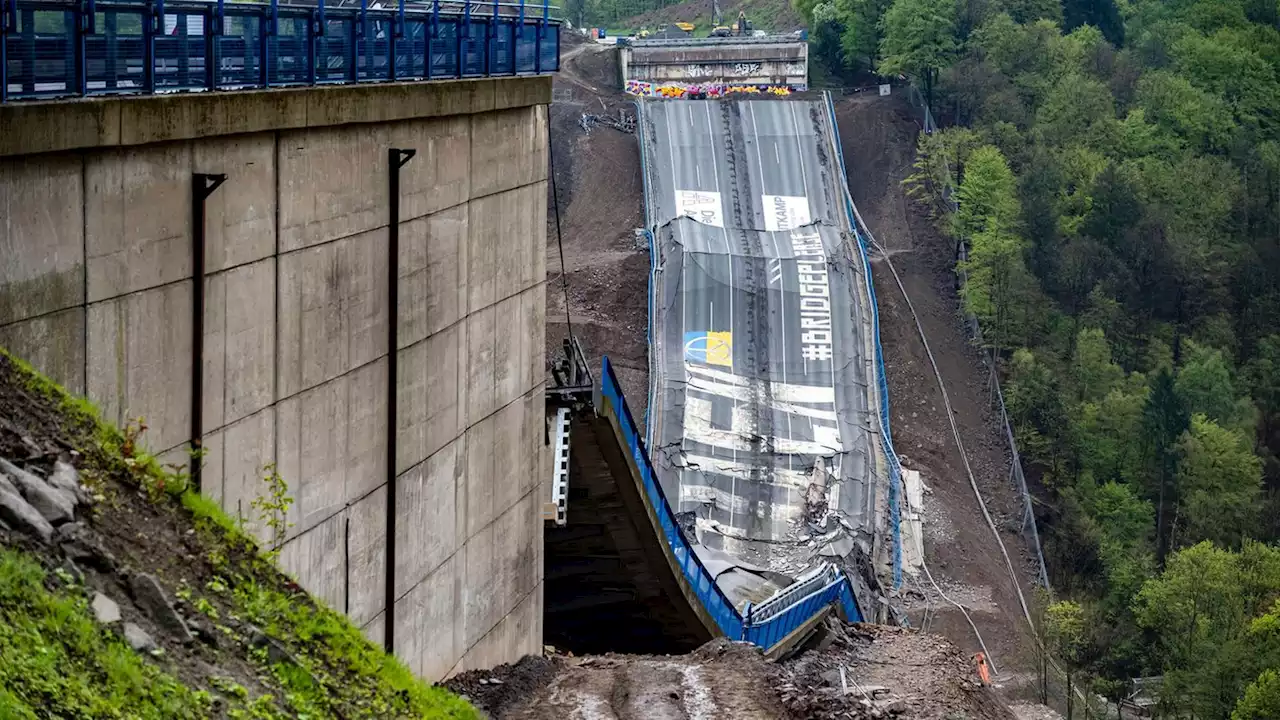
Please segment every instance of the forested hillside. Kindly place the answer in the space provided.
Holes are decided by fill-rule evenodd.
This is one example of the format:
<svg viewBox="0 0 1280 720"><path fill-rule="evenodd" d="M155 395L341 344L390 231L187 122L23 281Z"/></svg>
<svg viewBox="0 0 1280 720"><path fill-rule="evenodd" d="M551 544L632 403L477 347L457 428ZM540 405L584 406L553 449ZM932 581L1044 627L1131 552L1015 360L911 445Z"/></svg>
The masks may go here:
<svg viewBox="0 0 1280 720"><path fill-rule="evenodd" d="M713 28L713 0L568 0L565 6L566 17L583 26L602 26L618 33L638 31L643 28L655 31L659 26L688 21L697 27L695 35L704 36ZM735 22L739 11L745 13L755 29L779 33L792 31L802 27L801 19L788 0L719 0L723 23Z"/></svg>
<svg viewBox="0 0 1280 720"><path fill-rule="evenodd" d="M1060 653L1102 696L1120 697L1133 676L1164 675L1161 699L1167 712L1203 718L1280 718L1280 317L1280 4L1273 0L995 0L794 0L813 30L814 54L850 78L869 73L908 77L928 99L942 130L920 138L917 172L908 182L916 197L935 211L939 225L968 250L962 301L981 321L985 341L999 354L1009 408L1037 495L1056 605L1049 614L1060 631L1055 643Z"/></svg>

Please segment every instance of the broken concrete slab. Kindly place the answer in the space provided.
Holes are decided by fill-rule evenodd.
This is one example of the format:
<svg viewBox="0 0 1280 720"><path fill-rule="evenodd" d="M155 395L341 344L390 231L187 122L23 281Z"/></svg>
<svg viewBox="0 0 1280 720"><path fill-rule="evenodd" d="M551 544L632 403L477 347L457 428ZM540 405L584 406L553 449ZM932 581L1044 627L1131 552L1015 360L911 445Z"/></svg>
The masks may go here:
<svg viewBox="0 0 1280 720"><path fill-rule="evenodd" d="M154 577L144 573L132 574L130 581L130 589L134 599L140 609L153 619L161 628L183 643L191 642L194 638L186 624Z"/></svg>

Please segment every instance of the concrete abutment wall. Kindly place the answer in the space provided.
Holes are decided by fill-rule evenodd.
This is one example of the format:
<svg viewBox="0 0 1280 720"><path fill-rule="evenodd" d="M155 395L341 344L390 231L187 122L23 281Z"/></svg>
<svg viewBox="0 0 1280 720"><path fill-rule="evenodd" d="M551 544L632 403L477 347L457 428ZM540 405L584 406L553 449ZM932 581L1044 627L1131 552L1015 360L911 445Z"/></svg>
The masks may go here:
<svg viewBox="0 0 1280 720"><path fill-rule="evenodd" d="M167 462L185 462L193 402L192 173L225 173L228 179L206 202L202 380L203 490L269 541L250 503L265 491L265 467L275 465L294 499L279 561L300 583L382 641L386 620L388 439L396 446L394 621L395 651L416 673L430 680L540 652L542 641L542 530L539 480L547 464L544 410L546 116L551 79L543 77L42 103L0 107L0 344L99 406L109 421L147 420L146 443ZM418 151L401 172L398 318L389 317L388 147ZM388 324L398 325L397 418L387 427Z"/></svg>

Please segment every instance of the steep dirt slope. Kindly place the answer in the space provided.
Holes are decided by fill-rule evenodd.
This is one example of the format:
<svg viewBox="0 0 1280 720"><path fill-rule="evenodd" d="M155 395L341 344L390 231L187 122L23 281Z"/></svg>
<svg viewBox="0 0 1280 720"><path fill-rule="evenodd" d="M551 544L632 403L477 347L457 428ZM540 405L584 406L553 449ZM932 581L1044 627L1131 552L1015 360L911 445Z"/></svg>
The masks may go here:
<svg viewBox="0 0 1280 720"><path fill-rule="evenodd" d="M916 308L950 396L963 443L987 506L1002 536L1029 604L1034 599L1029 580L1034 574L1026 545L1018 530L1022 516L1019 496L1009 482L1009 458L991 403L987 368L963 333L953 271L954 246L918 206L905 197L901 183L910 173L918 128L906 98L897 94L888 97L858 96L838 101L837 114L851 191L866 224L889 253ZM929 491L925 496L925 551L934 578L951 599L966 606L985 641L1004 683L1017 684L1034 664L1033 646L1007 566L982 515L953 437L933 372L907 304L883 261L872 259L889 387L892 434L905 466L919 470ZM971 653L981 649L966 619L923 578L905 583L903 602L914 625L940 632Z"/></svg>
<svg viewBox="0 0 1280 720"><path fill-rule="evenodd" d="M646 246L637 244L633 229L643 226L643 184L636 136L603 125L586 132L579 124L583 114L618 116L618 111L634 115L632 100L618 89L617 49L588 43L569 48L562 61L563 70L555 77L550 122L555 187L560 207L560 235L567 272L562 280L554 200L548 214L548 239L547 336L549 355L557 356L570 323L591 363L593 374L599 371L601 356L608 355L616 368L629 403L641 423L648 389L647 335L649 259ZM568 286L569 314L565 312L564 278Z"/></svg>

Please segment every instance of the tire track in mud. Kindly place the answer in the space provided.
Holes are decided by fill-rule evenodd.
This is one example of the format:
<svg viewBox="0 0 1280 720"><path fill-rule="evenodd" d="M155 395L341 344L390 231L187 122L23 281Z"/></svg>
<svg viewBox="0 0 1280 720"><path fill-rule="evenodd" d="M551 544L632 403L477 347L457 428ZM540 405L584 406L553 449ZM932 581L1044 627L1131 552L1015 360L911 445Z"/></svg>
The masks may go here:
<svg viewBox="0 0 1280 720"><path fill-rule="evenodd" d="M613 657L579 659L576 665L572 664L553 681L545 693L520 710L503 717L512 720L716 720L722 718L741 720L772 720L786 715L767 685L747 668L712 668L688 656L660 659Z"/></svg>

